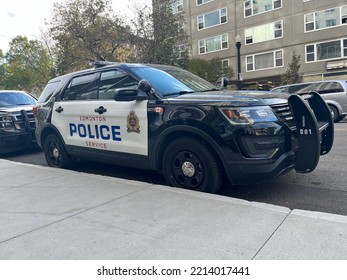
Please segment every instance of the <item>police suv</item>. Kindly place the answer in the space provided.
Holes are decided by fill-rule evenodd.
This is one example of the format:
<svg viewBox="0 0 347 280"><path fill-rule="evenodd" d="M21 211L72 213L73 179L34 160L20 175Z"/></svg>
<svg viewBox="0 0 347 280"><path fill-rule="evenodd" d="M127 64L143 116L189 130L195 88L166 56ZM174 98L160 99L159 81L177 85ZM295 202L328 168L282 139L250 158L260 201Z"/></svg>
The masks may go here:
<svg viewBox="0 0 347 280"><path fill-rule="evenodd" d="M256 183L273 178L292 169L304 173L313 171L317 165L320 156L329 152L333 143L333 123L329 109L319 94L313 92L304 96L277 94L261 91L229 91L224 88L218 88L194 74L173 66L133 64L107 62L94 64L94 68L57 77L48 82L38 101L35 111L37 141L44 151L47 164L52 167L69 168L76 158L81 158L150 170L156 170L164 174L168 184L178 187L214 193L219 190L225 177L233 184L247 184Z"/></svg>

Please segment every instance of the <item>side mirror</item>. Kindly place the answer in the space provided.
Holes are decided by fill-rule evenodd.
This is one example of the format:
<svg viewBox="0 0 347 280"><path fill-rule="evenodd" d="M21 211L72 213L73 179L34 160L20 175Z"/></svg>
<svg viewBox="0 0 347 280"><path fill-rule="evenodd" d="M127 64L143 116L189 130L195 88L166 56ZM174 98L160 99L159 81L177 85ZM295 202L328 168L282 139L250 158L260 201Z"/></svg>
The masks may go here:
<svg viewBox="0 0 347 280"><path fill-rule="evenodd" d="M149 94L151 92L152 88L151 84L146 80L142 79L144 80L141 80L138 84L138 90L139 90L147 94Z"/></svg>
<svg viewBox="0 0 347 280"><path fill-rule="evenodd" d="M149 96L145 95L139 95L139 93L137 89L127 88L122 88L124 89L119 89L115 90L114 100L117 101L132 101L136 100L138 101L143 100L147 100Z"/></svg>
<svg viewBox="0 0 347 280"><path fill-rule="evenodd" d="M229 80L225 77L222 77L221 80L221 86L222 88L226 88L229 84Z"/></svg>

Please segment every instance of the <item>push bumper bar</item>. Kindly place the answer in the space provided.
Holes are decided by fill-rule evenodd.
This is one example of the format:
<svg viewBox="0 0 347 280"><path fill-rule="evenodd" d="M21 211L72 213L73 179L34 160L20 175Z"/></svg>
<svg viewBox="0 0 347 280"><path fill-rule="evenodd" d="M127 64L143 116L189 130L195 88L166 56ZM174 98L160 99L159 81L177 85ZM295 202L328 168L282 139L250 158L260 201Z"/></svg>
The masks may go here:
<svg viewBox="0 0 347 280"><path fill-rule="evenodd" d="M295 170L300 173L308 173L313 171L316 167L318 163L320 155L327 154L332 148L334 137L334 125L331 113L329 108L325 102L319 94L315 92L310 93L302 96L296 95L291 95L288 100L289 105L292 111L297 130L297 136L298 148L296 156Z"/></svg>

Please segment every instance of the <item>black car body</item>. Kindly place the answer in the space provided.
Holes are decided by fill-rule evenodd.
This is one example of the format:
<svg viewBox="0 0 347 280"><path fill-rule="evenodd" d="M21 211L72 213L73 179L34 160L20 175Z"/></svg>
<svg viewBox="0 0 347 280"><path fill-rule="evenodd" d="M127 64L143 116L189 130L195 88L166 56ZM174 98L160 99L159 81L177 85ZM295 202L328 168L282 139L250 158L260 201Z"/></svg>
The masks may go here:
<svg viewBox="0 0 347 280"><path fill-rule="evenodd" d="M23 149L32 146L36 143L35 136L35 122L33 114L33 108L36 104L36 99L26 92L13 90L0 90L0 153L7 153Z"/></svg>
<svg viewBox="0 0 347 280"><path fill-rule="evenodd" d="M56 167L70 167L73 158L84 158L163 172L168 184L178 187L210 192L217 192L226 177L233 184L251 184L274 178L294 168L299 172L311 172L317 166L320 155L328 153L333 145L333 124L329 110L326 104L318 94L312 93L304 97L283 95L260 91L231 91L220 89L191 73L173 66L112 63L106 63L94 68L51 79L39 99L35 115L36 119L36 136L39 144L44 150L48 165Z"/></svg>

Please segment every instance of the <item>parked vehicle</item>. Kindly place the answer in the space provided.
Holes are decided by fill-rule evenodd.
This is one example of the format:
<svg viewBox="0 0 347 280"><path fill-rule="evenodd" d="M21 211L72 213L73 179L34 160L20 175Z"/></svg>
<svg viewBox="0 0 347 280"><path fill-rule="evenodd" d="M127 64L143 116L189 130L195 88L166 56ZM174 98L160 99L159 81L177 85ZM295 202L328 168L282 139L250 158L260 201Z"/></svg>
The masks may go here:
<svg viewBox="0 0 347 280"><path fill-rule="evenodd" d="M301 94L305 94L313 91L317 92L321 95L328 105L331 111L334 122L338 122L342 120L347 114L347 81L341 80L332 80L328 81L321 81L301 83L288 85L277 87L270 91L276 93Z"/></svg>
<svg viewBox="0 0 347 280"><path fill-rule="evenodd" d="M6 153L20 150L33 145L36 143L35 138L35 120L33 114L33 108L36 103L36 99L26 92L13 90L0 90L0 153Z"/></svg>
<svg viewBox="0 0 347 280"><path fill-rule="evenodd" d="M48 82L38 101L35 116L37 124L36 135L39 145L43 148L48 166L52 167L69 168L77 157L162 172L168 183L172 186L214 193L217 192L226 177L233 184L251 184L274 178L295 168L299 172L306 173L316 169L320 155L329 153L333 143L333 124L329 109L319 94L315 93L303 97L295 95L277 94L261 91L238 92L216 87L203 79L189 72L173 66L117 63L96 63L94 68L57 77Z"/></svg>

